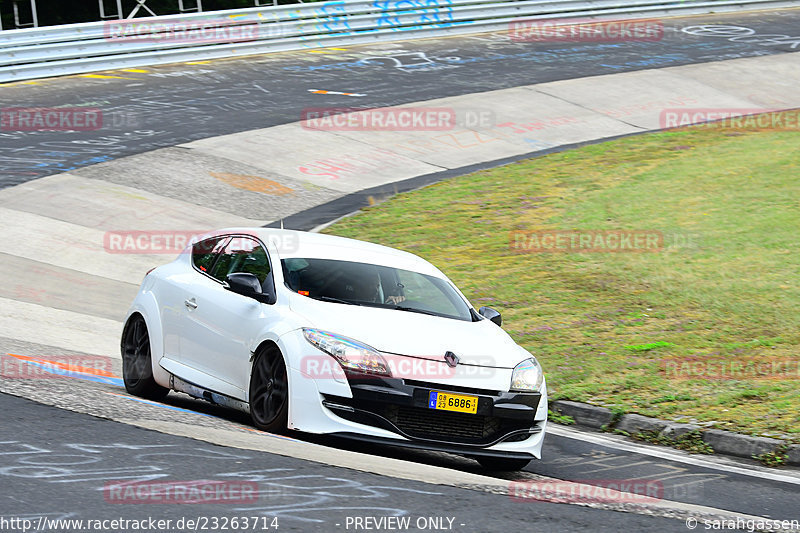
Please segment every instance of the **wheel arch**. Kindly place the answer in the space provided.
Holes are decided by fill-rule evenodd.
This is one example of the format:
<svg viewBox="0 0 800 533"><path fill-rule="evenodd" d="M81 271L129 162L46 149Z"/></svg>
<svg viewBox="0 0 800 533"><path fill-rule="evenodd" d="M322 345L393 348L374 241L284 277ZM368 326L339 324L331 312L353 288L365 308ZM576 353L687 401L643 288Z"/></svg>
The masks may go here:
<svg viewBox="0 0 800 533"><path fill-rule="evenodd" d="M260 340L257 344L255 348L251 350L249 365L248 380L248 386L245 390L247 402L250 400L249 393L249 383L252 378L253 370L257 355L264 349L271 347L275 347L281 355L282 358L287 369L287 380L291 391L291 384L288 370L289 368L289 361L288 361L285 348L281 346L279 339L270 335L267 337Z"/></svg>
<svg viewBox="0 0 800 533"><path fill-rule="evenodd" d="M152 373L155 381L160 385L169 389L170 374L159 365L164 353L163 330L161 322L161 317L155 295L151 292L140 292L129 309L124 321L123 332L125 331L130 321L135 315L139 315L144 319L148 332L150 343Z"/></svg>
<svg viewBox="0 0 800 533"><path fill-rule="evenodd" d="M286 414L285 428L292 428L292 416L294 403L292 400L293 380L291 374L288 357L288 347L281 342L280 338L269 333L266 338L262 338L251 352L249 365L248 386L245 388L246 400L249 404L251 400L251 382L253 378L254 367L258 356L264 349L275 349L283 361L285 370L287 391L286 392L287 413Z"/></svg>
<svg viewBox="0 0 800 533"><path fill-rule="evenodd" d="M276 339L268 338L262 340L252 352L251 363L254 359L256 354L261 350L269 346L273 346L277 348L282 351Z"/></svg>
<svg viewBox="0 0 800 533"><path fill-rule="evenodd" d="M271 345L276 347L282 355L285 365L290 369L292 361L287 358L290 352L290 347L285 341L285 334L293 330L292 324L281 320L282 323L263 330L255 339L251 346L250 354L249 369L250 375L252 375L252 368L257 354L263 349Z"/></svg>

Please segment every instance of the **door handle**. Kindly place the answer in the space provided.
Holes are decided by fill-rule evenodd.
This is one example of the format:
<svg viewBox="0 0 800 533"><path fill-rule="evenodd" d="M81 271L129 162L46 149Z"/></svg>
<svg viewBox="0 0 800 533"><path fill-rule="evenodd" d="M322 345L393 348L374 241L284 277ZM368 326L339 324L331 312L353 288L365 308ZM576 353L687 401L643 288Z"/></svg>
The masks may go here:
<svg viewBox="0 0 800 533"><path fill-rule="evenodd" d="M197 309L198 305L193 297L192 299L186 300L185 299L184 303L187 308L193 309Z"/></svg>

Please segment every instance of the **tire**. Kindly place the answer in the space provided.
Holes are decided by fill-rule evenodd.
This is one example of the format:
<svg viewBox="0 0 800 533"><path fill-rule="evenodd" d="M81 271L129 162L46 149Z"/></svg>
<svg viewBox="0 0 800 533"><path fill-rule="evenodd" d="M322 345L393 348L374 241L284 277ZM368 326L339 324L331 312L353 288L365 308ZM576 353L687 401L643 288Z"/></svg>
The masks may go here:
<svg viewBox="0 0 800 533"><path fill-rule="evenodd" d="M136 314L129 319L123 331L121 345L121 352L123 364L123 380L127 391L134 395L153 400L162 400L170 390L157 384L153 377L149 333L144 318L140 315Z"/></svg>
<svg viewBox="0 0 800 533"><path fill-rule="evenodd" d="M288 380L284 359L279 349L272 344L259 349L254 360L250 379L249 392L250 415L255 426L262 430L273 433L282 433L287 430L289 397Z"/></svg>
<svg viewBox="0 0 800 533"><path fill-rule="evenodd" d="M495 471L503 471L508 472L521 470L527 466L531 459L521 459L509 458L491 457L488 456L484 457L474 457L482 467L488 470Z"/></svg>

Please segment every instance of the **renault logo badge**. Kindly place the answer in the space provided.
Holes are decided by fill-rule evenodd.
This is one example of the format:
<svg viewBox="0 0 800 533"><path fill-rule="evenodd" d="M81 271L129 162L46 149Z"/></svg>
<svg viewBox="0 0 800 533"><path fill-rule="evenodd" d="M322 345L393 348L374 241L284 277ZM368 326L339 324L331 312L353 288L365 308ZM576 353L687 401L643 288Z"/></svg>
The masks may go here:
<svg viewBox="0 0 800 533"><path fill-rule="evenodd" d="M445 361L448 365L450 367L455 367L459 364L459 359L457 355L450 351L447 351L444 356Z"/></svg>

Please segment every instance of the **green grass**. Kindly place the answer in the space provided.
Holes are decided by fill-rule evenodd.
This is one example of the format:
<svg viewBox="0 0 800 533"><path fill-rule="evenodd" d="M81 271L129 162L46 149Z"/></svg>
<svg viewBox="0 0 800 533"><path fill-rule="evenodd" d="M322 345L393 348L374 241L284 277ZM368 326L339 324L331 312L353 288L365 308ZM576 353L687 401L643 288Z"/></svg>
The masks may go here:
<svg viewBox="0 0 800 533"><path fill-rule="evenodd" d="M694 431L681 436L676 439L671 438L652 431L647 431L634 434L629 436L634 439L661 445L673 447L697 454L713 454L714 452L710 445L703 441L700 431ZM768 466L779 466L775 454L770 453L763 456L753 457Z"/></svg>
<svg viewBox="0 0 800 533"><path fill-rule="evenodd" d="M785 445L773 452L769 452L758 455L751 456L766 466L775 467L783 466L786 462L788 458L786 454L786 447Z"/></svg>
<svg viewBox="0 0 800 533"><path fill-rule="evenodd" d="M548 419L549 421L564 425L571 425L575 424L574 418L568 415L563 415L560 413L550 410L548 410Z"/></svg>
<svg viewBox="0 0 800 533"><path fill-rule="evenodd" d="M634 351L649 351L661 347L666 347L675 346L671 343L662 341L658 341L649 343L637 345L626 346L627 349Z"/></svg>
<svg viewBox="0 0 800 533"><path fill-rule="evenodd" d="M507 332L540 359L546 371L552 398L572 399L669 419L704 422L714 427L756 434L785 434L800 443L800 284L800 135L796 132L754 131L734 132L702 127L632 137L549 155L448 180L411 193L402 194L337 223L325 232L381 243L416 253L434 263L453 279L477 308L486 304L501 311ZM663 249L654 253L525 253L511 248L513 230L645 230L663 233ZM783 360L784 371L740 372L717 379L668 369L691 369L690 363L708 360L755 369Z"/></svg>

